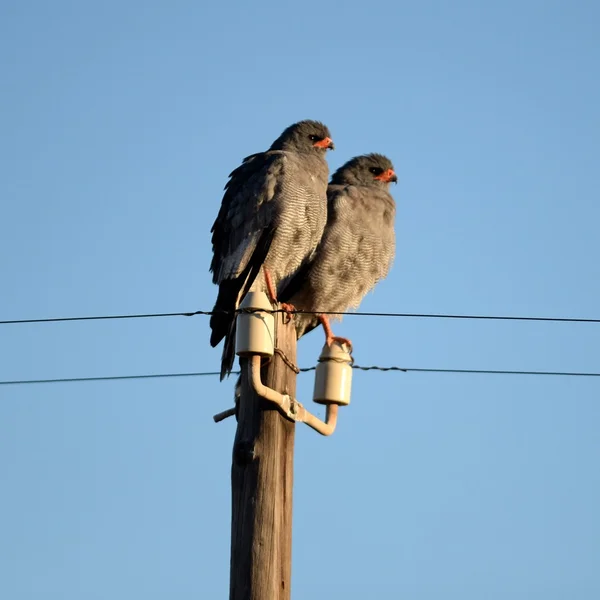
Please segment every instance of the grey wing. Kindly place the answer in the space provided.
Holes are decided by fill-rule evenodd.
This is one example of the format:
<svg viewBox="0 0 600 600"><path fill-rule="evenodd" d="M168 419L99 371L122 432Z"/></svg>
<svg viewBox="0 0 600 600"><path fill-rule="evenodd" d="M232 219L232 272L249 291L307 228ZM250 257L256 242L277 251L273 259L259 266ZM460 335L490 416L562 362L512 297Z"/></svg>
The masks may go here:
<svg viewBox="0 0 600 600"><path fill-rule="evenodd" d="M258 261L262 264L269 249L263 246L271 244L264 239L272 238L278 210L278 204L272 201L276 195L279 177L282 171L285 155L281 152L269 152L253 155L245 159L241 166L231 173L217 218L211 230L212 235L213 255L210 269L213 274L213 283L220 283L224 280L238 278L249 266Z"/></svg>
<svg viewBox="0 0 600 600"><path fill-rule="evenodd" d="M268 152L250 156L235 170L231 173L217 218L211 230L212 234L213 256L210 268L213 274L213 282L219 285L218 295L210 321L211 333L210 343L214 347L225 337L229 343L224 350L223 372L230 368L233 360L232 342L235 319L233 312L237 307L238 300L246 294L260 270L267 256L273 239L279 206L275 200L278 188L278 179L286 159L283 152Z"/></svg>

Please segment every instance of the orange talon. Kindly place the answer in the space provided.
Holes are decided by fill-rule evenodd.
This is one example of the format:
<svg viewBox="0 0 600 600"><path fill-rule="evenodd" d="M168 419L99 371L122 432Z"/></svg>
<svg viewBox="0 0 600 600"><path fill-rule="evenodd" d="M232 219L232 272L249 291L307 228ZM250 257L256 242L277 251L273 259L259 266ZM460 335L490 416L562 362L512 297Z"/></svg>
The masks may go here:
<svg viewBox="0 0 600 600"><path fill-rule="evenodd" d="M335 341L341 344L347 344L350 352L352 351L352 344L350 340L344 337L334 336L329 323L329 319L324 315L319 315L318 317L324 329L326 338L326 342L329 347Z"/></svg>
<svg viewBox="0 0 600 600"><path fill-rule="evenodd" d="M293 318L293 313L296 309L294 305L287 303L281 303L281 308L287 316L286 324L287 323Z"/></svg>
<svg viewBox="0 0 600 600"><path fill-rule="evenodd" d="M349 353L350 352L352 352L352 345L351 341L347 338L342 337L338 336L327 337L327 345L330 346L334 341L340 343L338 344L347 345Z"/></svg>

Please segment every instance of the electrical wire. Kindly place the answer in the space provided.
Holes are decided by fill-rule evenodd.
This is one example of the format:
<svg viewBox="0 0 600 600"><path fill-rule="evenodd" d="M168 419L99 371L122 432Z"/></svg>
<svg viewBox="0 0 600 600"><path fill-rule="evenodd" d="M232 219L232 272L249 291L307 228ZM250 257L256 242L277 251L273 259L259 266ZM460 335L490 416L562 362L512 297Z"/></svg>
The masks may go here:
<svg viewBox="0 0 600 600"><path fill-rule="evenodd" d="M388 372L392 371L408 373L412 372L417 373L464 374L493 375L547 376L578 377L600 377L600 372L583 372L504 370L470 369L415 368L408 368L395 366L389 367L352 365L353 369L364 371L371 371ZM111 376L47 379L13 380L0 381L0 385L52 384L59 383L136 380L147 379L219 376L220 372L214 371L212 372L193 372ZM300 368L301 372L315 371L316 367ZM240 371L233 371L232 374L237 375Z"/></svg>
<svg viewBox="0 0 600 600"><path fill-rule="evenodd" d="M521 316L487 315L453 314L435 313L430 314L424 313L397 313L357 312L313 311L295 310L292 314L317 314L331 316L355 316L393 318L421 318L444 319L520 321L542 322L591 323L600 323L600 319L592 318ZM200 310L192 312L150 313L114 315L43 318L8 320L0 320L0 325L82 321L110 320L140 319L174 317L190 317L198 315L210 316L214 314L224 314L228 311L205 311ZM257 312L252 309L246 311L242 309L235 312ZM272 313L285 312L281 309L273 309Z"/></svg>

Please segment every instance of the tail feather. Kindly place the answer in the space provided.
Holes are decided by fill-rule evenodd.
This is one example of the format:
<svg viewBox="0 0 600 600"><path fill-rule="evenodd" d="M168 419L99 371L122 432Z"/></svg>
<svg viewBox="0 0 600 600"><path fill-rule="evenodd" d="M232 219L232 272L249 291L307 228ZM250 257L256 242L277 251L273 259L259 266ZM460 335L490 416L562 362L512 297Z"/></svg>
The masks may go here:
<svg viewBox="0 0 600 600"><path fill-rule="evenodd" d="M230 324L230 328L228 332L225 336L225 340L222 354L221 365L220 380L222 381L225 377L229 376L233 368L235 357L235 348L236 328L237 322L234 318Z"/></svg>
<svg viewBox="0 0 600 600"><path fill-rule="evenodd" d="M226 336L231 327L232 321L236 320L234 312L236 308L238 295L243 282L237 279L225 280L220 283L217 299L210 320L210 326L212 331L210 339L210 343L212 347L217 346L222 339Z"/></svg>
<svg viewBox="0 0 600 600"><path fill-rule="evenodd" d="M231 373L235 358L236 316L235 311L237 307L238 298L243 299L250 289L261 268L261 264L250 264L241 276L233 280L226 280L221 283L214 311L219 311L211 316L210 325L212 330L210 342L214 348L225 337L222 355L220 381Z"/></svg>
<svg viewBox="0 0 600 600"><path fill-rule="evenodd" d="M265 261L272 242L275 230L271 228L262 231L251 258L240 275L231 279L225 279L220 282L218 295L210 321L211 332L210 342L212 347L217 346L221 340L225 338L221 364L221 380L231 372L235 358L236 311L239 302L249 291Z"/></svg>

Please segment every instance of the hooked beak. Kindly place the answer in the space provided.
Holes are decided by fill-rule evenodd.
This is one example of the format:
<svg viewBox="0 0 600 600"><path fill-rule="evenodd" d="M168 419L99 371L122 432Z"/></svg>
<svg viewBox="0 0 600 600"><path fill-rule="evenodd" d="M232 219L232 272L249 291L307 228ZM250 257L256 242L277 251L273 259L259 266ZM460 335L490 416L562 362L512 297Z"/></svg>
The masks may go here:
<svg viewBox="0 0 600 600"><path fill-rule="evenodd" d="M315 142L313 145L318 148L335 150L335 147L333 141L328 137L327 137L322 140Z"/></svg>
<svg viewBox="0 0 600 600"><path fill-rule="evenodd" d="M388 169L380 175L375 177L374 179L382 181L386 183L390 183L392 182L397 183L397 177L395 173L392 169Z"/></svg>

